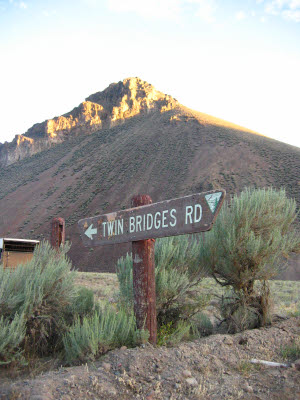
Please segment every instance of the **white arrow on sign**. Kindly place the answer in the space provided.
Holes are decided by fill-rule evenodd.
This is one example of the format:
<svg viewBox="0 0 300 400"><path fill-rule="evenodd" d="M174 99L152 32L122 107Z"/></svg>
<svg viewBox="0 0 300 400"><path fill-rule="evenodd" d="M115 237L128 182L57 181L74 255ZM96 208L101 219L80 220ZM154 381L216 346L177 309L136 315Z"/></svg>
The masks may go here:
<svg viewBox="0 0 300 400"><path fill-rule="evenodd" d="M93 236L91 236L97 234L97 228L93 228L93 224L92 223L84 233L89 237L89 239L93 240Z"/></svg>

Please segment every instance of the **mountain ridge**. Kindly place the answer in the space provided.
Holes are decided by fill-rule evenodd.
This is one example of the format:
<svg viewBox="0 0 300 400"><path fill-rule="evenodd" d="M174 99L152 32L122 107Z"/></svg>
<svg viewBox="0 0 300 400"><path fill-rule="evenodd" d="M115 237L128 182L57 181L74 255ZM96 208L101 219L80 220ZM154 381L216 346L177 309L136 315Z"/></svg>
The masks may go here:
<svg viewBox="0 0 300 400"><path fill-rule="evenodd" d="M122 123L127 119L139 114L156 111L164 112L176 108L184 109L185 113L196 114L205 123L226 126L235 129L243 130L258 135L265 136L254 131L227 121L202 113L189 109L181 104L174 98L157 90L150 84L138 78L134 78L127 78L117 83L112 83L105 89L88 96L84 101L70 111L57 117L52 118L36 124L29 128L25 133L16 135L14 139L10 142L0 143L0 166L5 167L24 158L35 154L67 139L72 135L77 135L82 133L91 134L100 129L110 128L118 124Z"/></svg>
<svg viewBox="0 0 300 400"><path fill-rule="evenodd" d="M20 135L16 135L12 142L0 144L0 166L6 166L50 147L67 139L68 135L77 135L81 133L90 134L100 129L110 128L120 123L129 118L141 113L155 111L165 112L177 106L179 103L170 96L158 91L150 84L137 78L127 78L117 83L112 83L105 89L89 96L81 103L70 111L58 117L48 119L43 122L35 124L24 133Z"/></svg>

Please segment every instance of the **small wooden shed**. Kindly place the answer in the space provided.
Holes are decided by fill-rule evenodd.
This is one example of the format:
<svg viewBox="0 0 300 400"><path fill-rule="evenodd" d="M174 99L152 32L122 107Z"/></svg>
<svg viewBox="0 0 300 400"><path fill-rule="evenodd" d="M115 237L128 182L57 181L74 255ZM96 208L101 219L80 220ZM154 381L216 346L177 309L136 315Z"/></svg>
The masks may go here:
<svg viewBox="0 0 300 400"><path fill-rule="evenodd" d="M4 268L14 268L20 264L24 264L32 259L34 250L39 241L35 240L20 239L10 238L0 238L0 260L3 264Z"/></svg>

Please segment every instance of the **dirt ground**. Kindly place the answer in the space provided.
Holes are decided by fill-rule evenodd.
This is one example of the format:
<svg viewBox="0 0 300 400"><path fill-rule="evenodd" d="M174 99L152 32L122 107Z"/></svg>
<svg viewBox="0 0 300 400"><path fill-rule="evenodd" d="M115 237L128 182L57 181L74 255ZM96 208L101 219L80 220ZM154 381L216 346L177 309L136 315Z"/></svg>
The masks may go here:
<svg viewBox="0 0 300 400"><path fill-rule="evenodd" d="M0 399L56 400L87 399L115 400L120 399L169 400L173 399L233 399L281 399L300 399L300 373L291 358L285 359L285 355L292 354L293 343L299 339L300 327L300 318L290 318L276 323L271 327L252 330L233 335L214 335L191 342L185 342L173 347L154 347L149 344L133 349L122 348L110 352L94 363L68 368L61 368L39 375L33 379L5 380L0 378ZM269 367L250 363L252 358L264 360L289 363L289 368Z"/></svg>

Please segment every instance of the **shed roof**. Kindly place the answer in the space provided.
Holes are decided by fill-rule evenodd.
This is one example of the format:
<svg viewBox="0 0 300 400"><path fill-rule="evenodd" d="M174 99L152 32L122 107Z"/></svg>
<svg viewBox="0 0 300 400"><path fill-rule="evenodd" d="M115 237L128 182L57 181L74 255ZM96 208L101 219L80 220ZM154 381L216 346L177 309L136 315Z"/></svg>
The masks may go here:
<svg viewBox="0 0 300 400"><path fill-rule="evenodd" d="M25 243L23 244L29 243L36 244L40 242L41 241L35 240L24 239L10 238L0 238L0 246L1 250L3 247L3 243L5 243L7 241L19 243Z"/></svg>

